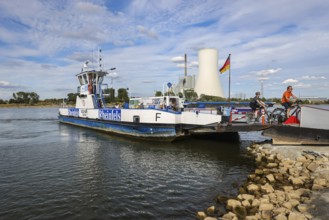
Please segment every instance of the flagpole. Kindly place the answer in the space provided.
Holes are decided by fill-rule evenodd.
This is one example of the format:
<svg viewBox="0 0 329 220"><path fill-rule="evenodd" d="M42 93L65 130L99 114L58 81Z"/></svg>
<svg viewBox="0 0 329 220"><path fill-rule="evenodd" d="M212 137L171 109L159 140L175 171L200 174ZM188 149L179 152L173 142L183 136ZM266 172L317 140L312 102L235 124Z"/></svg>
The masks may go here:
<svg viewBox="0 0 329 220"><path fill-rule="evenodd" d="M231 56L230 58L231 54L229 54L230 65L229 66L229 104L231 102L230 93L231 78L230 75L231 77Z"/></svg>

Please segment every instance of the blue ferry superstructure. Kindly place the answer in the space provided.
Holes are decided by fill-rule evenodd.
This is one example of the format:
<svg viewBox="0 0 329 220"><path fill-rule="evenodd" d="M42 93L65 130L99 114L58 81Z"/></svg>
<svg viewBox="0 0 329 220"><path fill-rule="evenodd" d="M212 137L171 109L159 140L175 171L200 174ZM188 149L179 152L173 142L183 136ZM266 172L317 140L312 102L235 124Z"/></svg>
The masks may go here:
<svg viewBox="0 0 329 220"><path fill-rule="evenodd" d="M78 90L78 94L75 107L66 107L60 108L58 117L60 122L98 130L111 133L145 139L153 139L163 141L172 141L176 139L190 136L196 130L216 130L217 125L221 122L222 116L218 115L216 111L205 111L207 112L188 110L184 109L182 99L177 96L168 96L154 97L134 98L130 99L129 106L125 107L110 108L106 106L102 89L103 81L108 72L100 70L91 70L83 71L76 75L79 83Z"/></svg>

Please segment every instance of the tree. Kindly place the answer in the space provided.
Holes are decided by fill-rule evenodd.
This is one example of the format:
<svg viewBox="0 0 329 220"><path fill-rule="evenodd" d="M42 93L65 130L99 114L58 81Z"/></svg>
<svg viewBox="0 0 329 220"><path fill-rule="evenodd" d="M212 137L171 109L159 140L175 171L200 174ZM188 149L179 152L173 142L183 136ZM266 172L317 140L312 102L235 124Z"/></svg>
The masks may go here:
<svg viewBox="0 0 329 220"><path fill-rule="evenodd" d="M39 95L37 93L33 92L32 92L28 94L29 104L31 104L32 105L37 103L38 101L39 103Z"/></svg>
<svg viewBox="0 0 329 220"><path fill-rule="evenodd" d="M117 97L119 101L124 102L128 102L129 100L128 94L127 90L123 88L119 88L118 90L118 94Z"/></svg>
<svg viewBox="0 0 329 220"><path fill-rule="evenodd" d="M166 93L165 91L165 96L175 96L175 93L172 91L167 91Z"/></svg>
<svg viewBox="0 0 329 220"><path fill-rule="evenodd" d="M68 93L67 95L68 99L67 97L68 101L68 103L75 103L76 99L79 94L80 93Z"/></svg>
<svg viewBox="0 0 329 220"><path fill-rule="evenodd" d="M4 100L0 99L0 104L7 104Z"/></svg>
<svg viewBox="0 0 329 220"><path fill-rule="evenodd" d="M184 90L185 99L189 101L196 101L198 98L198 96L196 92L192 89L190 90Z"/></svg>
<svg viewBox="0 0 329 220"><path fill-rule="evenodd" d="M156 91L155 94L156 97L163 96L162 92L160 91Z"/></svg>
<svg viewBox="0 0 329 220"><path fill-rule="evenodd" d="M105 96L105 100L107 103L114 102L115 100L115 89L111 88L106 89L104 90L104 94L107 94L107 96Z"/></svg>
<svg viewBox="0 0 329 220"><path fill-rule="evenodd" d="M219 97L215 96L211 96L203 94L201 94L199 99L197 100L202 101L215 101L213 102L220 101L226 101L226 98Z"/></svg>
<svg viewBox="0 0 329 220"><path fill-rule="evenodd" d="M32 105L38 102L39 100L39 95L37 93L33 92L27 92L19 91L21 92L13 93L13 99L10 99L9 102L12 103L23 104L28 104Z"/></svg>

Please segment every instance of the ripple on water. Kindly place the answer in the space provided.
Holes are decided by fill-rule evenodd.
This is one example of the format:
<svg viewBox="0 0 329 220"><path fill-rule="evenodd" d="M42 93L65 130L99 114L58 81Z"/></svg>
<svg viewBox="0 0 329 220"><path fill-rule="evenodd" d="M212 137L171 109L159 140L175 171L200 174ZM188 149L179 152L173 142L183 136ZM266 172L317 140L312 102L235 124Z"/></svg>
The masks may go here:
<svg viewBox="0 0 329 220"><path fill-rule="evenodd" d="M242 181L252 168L252 162L243 155L244 142L238 143L225 143L203 140L189 140L172 143L156 143L119 138L87 129L59 124L55 121L49 120L56 111L50 109L48 113L33 109L39 117L35 117L29 109L15 111L22 115L26 115L24 120L6 120L3 115L13 116L15 112L4 112L0 108L0 127L4 132L0 132L0 217L6 219L167 219L194 219L196 211L201 210L214 203L214 199L217 194L232 194L237 191L233 183ZM32 120L26 120L30 114Z"/></svg>

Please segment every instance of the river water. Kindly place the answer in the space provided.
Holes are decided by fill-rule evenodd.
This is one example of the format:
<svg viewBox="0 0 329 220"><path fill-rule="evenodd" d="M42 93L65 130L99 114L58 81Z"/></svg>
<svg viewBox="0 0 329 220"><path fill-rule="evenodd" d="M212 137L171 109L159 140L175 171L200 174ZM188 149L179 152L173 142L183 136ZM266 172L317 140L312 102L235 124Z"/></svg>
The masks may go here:
<svg viewBox="0 0 329 220"><path fill-rule="evenodd" d="M196 212L202 210L215 203L216 194L235 195L237 191L237 186L244 181L253 168L252 162L245 154L245 149L251 141L260 138L258 133L241 134L241 143L230 143L217 141L192 139L170 143L158 143L134 140L112 136L96 131L57 123L57 108L2 108L0 112L0 219L195 219Z"/></svg>

